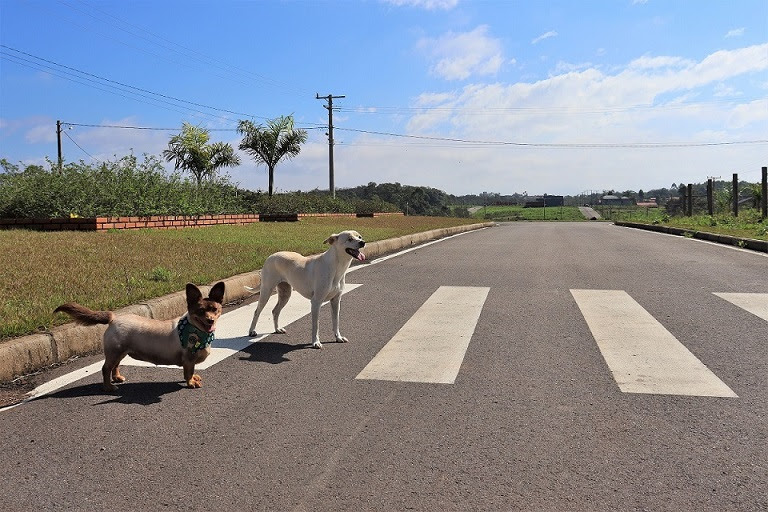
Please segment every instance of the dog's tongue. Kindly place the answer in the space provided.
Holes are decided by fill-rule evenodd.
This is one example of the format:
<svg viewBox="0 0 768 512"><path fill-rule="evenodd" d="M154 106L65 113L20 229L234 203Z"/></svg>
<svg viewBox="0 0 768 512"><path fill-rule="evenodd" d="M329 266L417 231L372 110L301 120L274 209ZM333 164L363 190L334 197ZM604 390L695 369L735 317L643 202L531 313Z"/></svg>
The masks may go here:
<svg viewBox="0 0 768 512"><path fill-rule="evenodd" d="M360 261L365 261L366 258L364 254L365 253L359 252L358 251L357 258Z"/></svg>

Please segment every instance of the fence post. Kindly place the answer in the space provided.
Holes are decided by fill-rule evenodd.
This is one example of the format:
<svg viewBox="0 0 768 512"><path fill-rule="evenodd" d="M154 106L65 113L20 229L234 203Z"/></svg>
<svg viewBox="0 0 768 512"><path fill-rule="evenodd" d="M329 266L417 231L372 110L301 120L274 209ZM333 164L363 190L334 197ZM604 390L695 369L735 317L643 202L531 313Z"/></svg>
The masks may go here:
<svg viewBox="0 0 768 512"><path fill-rule="evenodd" d="M713 187L714 189L713 179L707 179L707 207L708 213L711 217L714 213L714 208Z"/></svg>
<svg viewBox="0 0 768 512"><path fill-rule="evenodd" d="M692 214L693 197L692 190L692 184L688 184L687 186L686 209L686 215L690 217Z"/></svg>
<svg viewBox="0 0 768 512"><path fill-rule="evenodd" d="M738 178L738 174L734 172L733 177L733 213L737 218L739 211L739 199Z"/></svg>
<svg viewBox="0 0 768 512"><path fill-rule="evenodd" d="M765 220L768 216L768 167L762 167L762 187L761 191L762 209L762 219Z"/></svg>

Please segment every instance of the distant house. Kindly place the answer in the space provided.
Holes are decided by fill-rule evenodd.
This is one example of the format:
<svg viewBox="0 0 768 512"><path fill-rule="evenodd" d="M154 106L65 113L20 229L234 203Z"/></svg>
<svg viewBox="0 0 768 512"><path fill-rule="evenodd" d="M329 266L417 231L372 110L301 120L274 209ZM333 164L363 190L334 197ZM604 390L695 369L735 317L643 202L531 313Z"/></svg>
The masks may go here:
<svg viewBox="0 0 768 512"><path fill-rule="evenodd" d="M639 207L653 208L658 207L657 203L656 198L650 198L649 200L637 202L636 205Z"/></svg>
<svg viewBox="0 0 768 512"><path fill-rule="evenodd" d="M613 205L618 206L633 205L634 201L630 198L625 196L621 197L614 195L607 195L602 197L600 203L604 205Z"/></svg>
<svg viewBox="0 0 768 512"><path fill-rule="evenodd" d="M564 196L560 196L552 195L545 194L544 196L537 196L530 200L526 201L524 206L525 208L538 207L545 207L564 206Z"/></svg>

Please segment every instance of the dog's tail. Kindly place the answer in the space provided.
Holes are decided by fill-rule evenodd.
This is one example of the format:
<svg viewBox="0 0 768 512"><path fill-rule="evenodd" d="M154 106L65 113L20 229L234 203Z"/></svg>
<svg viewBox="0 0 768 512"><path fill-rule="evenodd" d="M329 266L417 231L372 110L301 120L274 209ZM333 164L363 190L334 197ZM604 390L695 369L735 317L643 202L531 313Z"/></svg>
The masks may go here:
<svg viewBox="0 0 768 512"><path fill-rule="evenodd" d="M99 324L107 324L111 323L114 317L114 313L107 311L94 311L87 308L76 303L73 302L64 304L55 309L53 313L60 312L68 314L74 319L76 323L87 326Z"/></svg>

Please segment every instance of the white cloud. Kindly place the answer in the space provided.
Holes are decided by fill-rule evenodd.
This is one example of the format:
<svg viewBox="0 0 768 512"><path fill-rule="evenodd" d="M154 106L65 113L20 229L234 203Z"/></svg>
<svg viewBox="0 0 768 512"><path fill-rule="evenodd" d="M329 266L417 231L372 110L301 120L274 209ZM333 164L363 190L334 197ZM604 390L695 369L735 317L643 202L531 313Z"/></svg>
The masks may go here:
<svg viewBox="0 0 768 512"><path fill-rule="evenodd" d="M674 67L675 68L680 68L690 66L695 62L678 57L662 56L652 57L644 56L630 62L629 67L633 69L653 69Z"/></svg>
<svg viewBox="0 0 768 512"><path fill-rule="evenodd" d="M555 31L549 31L543 34L542 34L531 41L531 44L537 44L543 40L555 37L559 34Z"/></svg>
<svg viewBox="0 0 768 512"><path fill-rule="evenodd" d="M487 36L488 26L480 26L470 32L460 33L448 33L436 39L425 38L418 42L418 47L427 52L437 61L432 67L432 72L448 80L465 79L474 74L484 75L496 73L503 63L500 41Z"/></svg>
<svg viewBox="0 0 768 512"><path fill-rule="evenodd" d="M745 32L745 27L740 27L742 28L733 29L727 32L725 36L725 38L730 38L739 37L743 36Z"/></svg>
<svg viewBox="0 0 768 512"><path fill-rule="evenodd" d="M586 189L647 189L685 180L692 182L702 181L701 169L730 171L764 166L765 145L754 144L707 147L684 144L765 139L768 122L768 101L731 96L728 102L719 100L717 94L731 94L741 79L768 69L768 44L727 51L718 51L697 61L676 57L640 57L611 73L593 67L566 71L536 82L469 84L455 91L423 93L414 104L425 109L409 118L407 133L467 141L548 144L614 144L622 147L610 148L527 147L518 145L468 144L433 140L376 138L378 144L351 145L340 152L348 163L371 176L347 176L352 183L396 181L419 185L419 175L430 185L457 194L487 190L502 192L557 193L574 194ZM638 142L683 143L681 147L640 148L622 146Z"/></svg>
<svg viewBox="0 0 768 512"><path fill-rule="evenodd" d="M453 9L458 3L458 0L381 0L384 2L399 7L404 6L422 8L428 10L434 10L438 9L447 10Z"/></svg>
<svg viewBox="0 0 768 512"><path fill-rule="evenodd" d="M434 39L430 38L423 38L417 43L417 47L435 61L429 70L434 74L448 80L463 80L473 75L492 75L498 72L505 61L503 55L500 40L488 36L488 26L482 25L469 32L457 33L450 32Z"/></svg>

